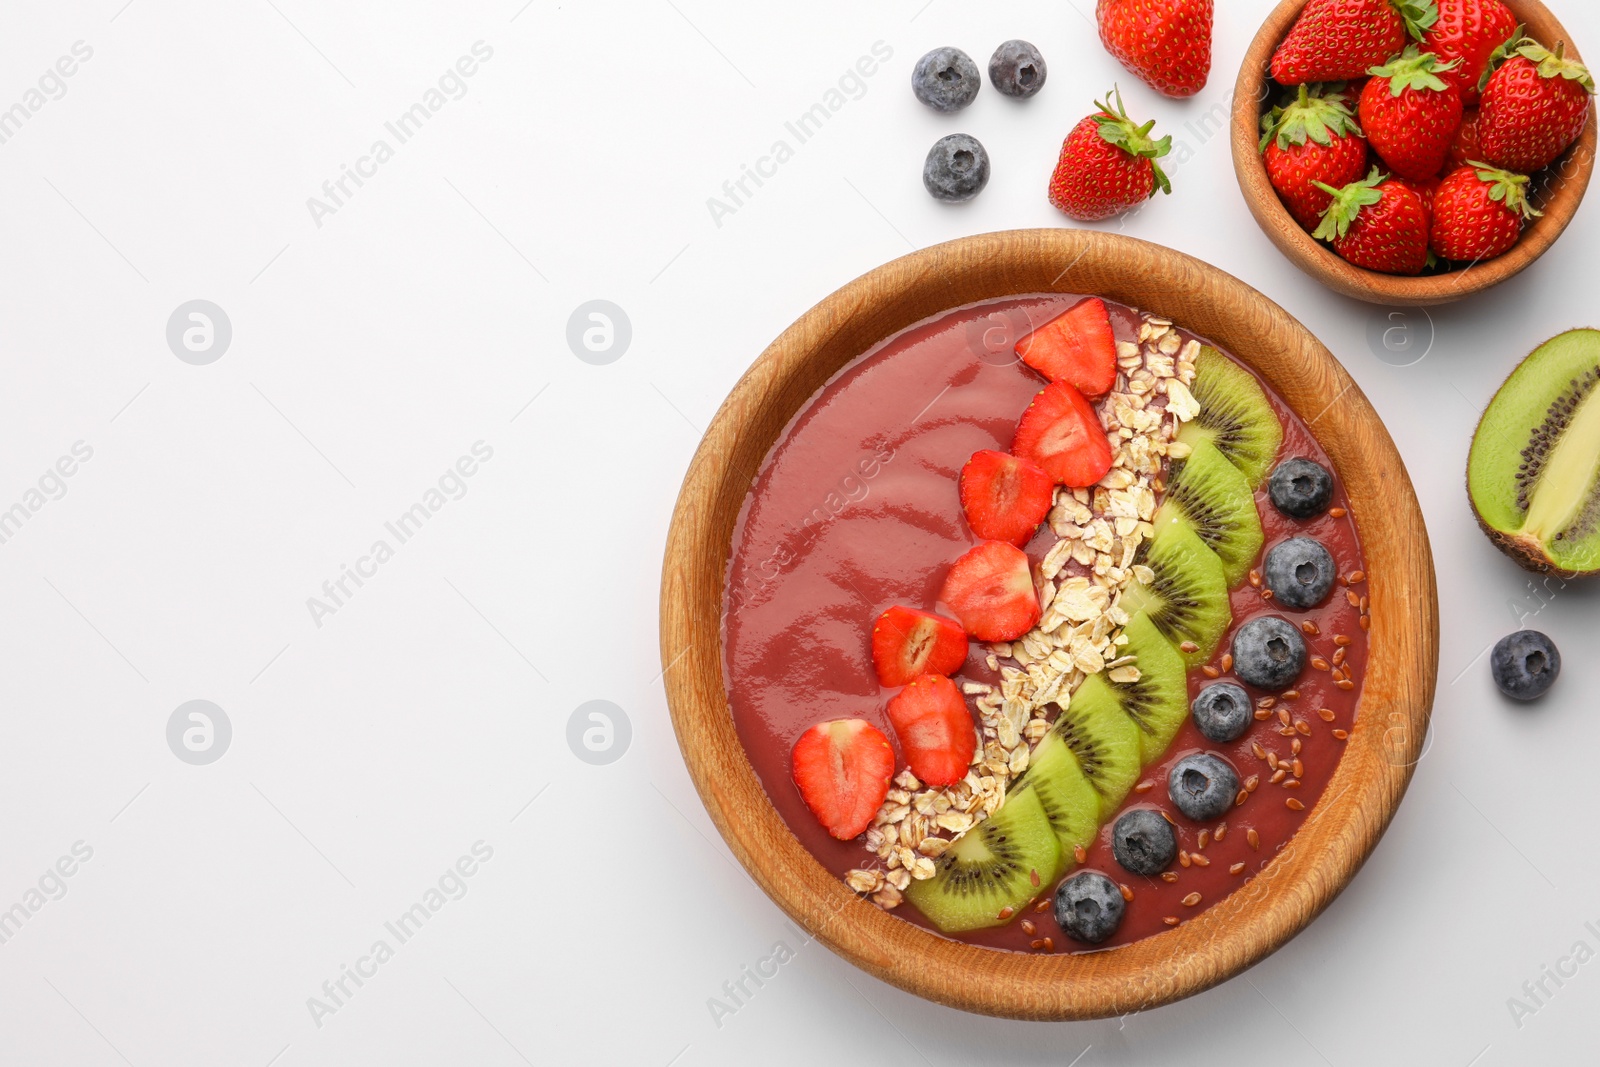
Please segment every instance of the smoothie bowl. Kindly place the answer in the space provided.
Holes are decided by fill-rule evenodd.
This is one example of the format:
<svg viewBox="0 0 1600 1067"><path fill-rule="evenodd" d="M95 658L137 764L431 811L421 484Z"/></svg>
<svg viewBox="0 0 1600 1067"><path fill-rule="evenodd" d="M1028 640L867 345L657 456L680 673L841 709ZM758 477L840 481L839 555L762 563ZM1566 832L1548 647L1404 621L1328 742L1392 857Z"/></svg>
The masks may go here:
<svg viewBox="0 0 1600 1067"><path fill-rule="evenodd" d="M1437 671L1436 593L1425 531L1407 475L1376 414L1333 357L1293 319L1242 283L1186 256L1130 239L1075 231L1024 231L967 238L889 263L831 296L782 335L739 384L714 421L685 481L669 539L662 598L662 656L674 727L699 794L736 857L783 910L850 962L911 992L970 1011L1028 1019L1093 1018L1149 1008L1199 991L1255 963L1309 923L1356 872L1393 816L1423 742Z"/></svg>

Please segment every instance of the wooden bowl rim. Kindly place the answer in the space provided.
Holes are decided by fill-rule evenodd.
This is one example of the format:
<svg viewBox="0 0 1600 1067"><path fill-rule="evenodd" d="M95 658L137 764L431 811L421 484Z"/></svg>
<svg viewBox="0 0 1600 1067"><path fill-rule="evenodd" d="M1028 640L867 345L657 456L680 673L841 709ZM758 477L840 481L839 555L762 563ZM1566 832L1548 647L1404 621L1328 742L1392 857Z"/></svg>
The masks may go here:
<svg viewBox="0 0 1600 1067"><path fill-rule="evenodd" d="M974 235L911 254L877 268L822 300L781 335L742 377L716 415L687 473L669 531L662 578L660 652L671 718L690 775L713 822L744 869L793 921L856 966L911 993L967 1011L1021 1019L1097 1019L1155 1007L1201 991L1250 967L1304 928L1352 878L1387 827L1421 755L1437 676L1438 612L1433 567L1420 508L1399 454L1371 405L1330 352L1296 320L1243 282L1192 257L1127 237L1075 230L1033 230ZM1210 338L1258 370L1301 417L1314 424L1353 500L1383 501L1355 511L1369 574L1372 649L1355 722L1335 775L1295 836L1259 873L1233 893L1179 928L1110 951L1085 955L1027 955L971 946L940 937L861 900L811 856L784 824L751 767L731 717L723 673L722 596L734 522L757 469L790 418L826 379L872 344L928 317L928 307L952 308L991 298L1042 292L1094 292L1118 300L1152 283L1140 306Z"/></svg>
<svg viewBox="0 0 1600 1067"><path fill-rule="evenodd" d="M1405 277L1370 271L1351 265L1305 231L1289 213L1269 181L1259 148L1261 106L1269 89L1271 56L1309 0L1282 0L1259 29L1243 60L1233 96L1232 148L1237 181L1252 214L1265 234L1295 266L1335 291L1355 299L1394 306L1431 306L1450 303L1480 293L1525 271L1560 238L1577 213L1594 172L1598 132L1595 103L1591 100L1589 120L1579 141L1544 173L1555 188L1543 201L1544 217L1529 226L1516 247L1501 257L1444 274L1427 277ZM1570 35L1541 0L1504 0L1537 40L1565 40L1569 57L1582 60Z"/></svg>

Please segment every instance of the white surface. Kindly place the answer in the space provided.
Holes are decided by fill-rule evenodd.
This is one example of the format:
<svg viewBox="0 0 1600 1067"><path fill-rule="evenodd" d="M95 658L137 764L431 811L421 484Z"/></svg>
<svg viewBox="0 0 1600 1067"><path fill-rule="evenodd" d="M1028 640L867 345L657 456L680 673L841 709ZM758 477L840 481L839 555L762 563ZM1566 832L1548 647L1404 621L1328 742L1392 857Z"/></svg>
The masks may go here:
<svg viewBox="0 0 1600 1067"><path fill-rule="evenodd" d="M1102 54L1087 16L1092 3L816 2L776 8L708 0L311 4L301 0L97 0L93 4L12 4L0 37L0 108L82 39L94 55L0 150L1 283L0 510L81 439L94 455L0 550L6 669L0 776L0 910L81 840L94 854L0 949L0 1062L21 1064L836 1063L1478 1063L1578 1062L1600 997L1600 963L1586 965L1518 1028L1506 1002L1581 939L1598 949L1600 854L1586 845L1597 740L1594 589L1539 594L1476 531L1461 478L1476 413L1517 359L1554 331L1594 321L1589 260L1600 226L1592 206L1535 271L1466 306L1433 311L1436 340L1420 364L1386 365L1366 340L1387 312L1336 298L1286 265L1245 213L1221 129L1234 71L1270 0L1220 3L1213 85L1188 104L1159 100ZM1445 631L1434 741L1392 830L1353 886L1302 936L1244 977L1182 1004L1117 1022L1032 1026L964 1016L887 988L799 937L731 860L692 792L666 718L655 643L659 558L672 501L700 431L744 368L781 329L831 289L908 249L991 229L1064 224L1042 195L1061 137L1112 82L1179 142L1175 196L1110 225L1214 261L1284 304L1338 353L1389 423L1423 499L1438 563ZM941 118L916 105L906 85L917 55L953 43L980 60L1011 36L1036 41L1052 70L1042 95L1020 107L987 87L966 113ZM320 628L306 605L479 440L494 458ZM412 104L481 39L494 56L320 228L305 204ZM706 205L881 40L894 55L720 227ZM1541 707L1513 708L1496 696L1479 653L1527 614L1567 650L1566 678ZM995 160L989 190L965 208L936 205L919 186L927 145L957 129L982 138ZM609 767L581 763L565 741L569 714L592 699L615 701L632 720L632 747ZM233 345L208 367L179 362L163 337L172 309L198 297L227 310ZM222 760L190 767L166 746L168 716L192 698L224 707L235 734ZM579 361L564 340L569 313L598 297L627 310L633 345L606 367ZM494 855L405 945L384 930L480 840ZM318 1027L306 1002L383 937L395 955ZM736 1013L715 1020L708 1002L782 941L795 956ZM1600 41L1600 14L1573 0L1556 4L1581 43Z"/></svg>

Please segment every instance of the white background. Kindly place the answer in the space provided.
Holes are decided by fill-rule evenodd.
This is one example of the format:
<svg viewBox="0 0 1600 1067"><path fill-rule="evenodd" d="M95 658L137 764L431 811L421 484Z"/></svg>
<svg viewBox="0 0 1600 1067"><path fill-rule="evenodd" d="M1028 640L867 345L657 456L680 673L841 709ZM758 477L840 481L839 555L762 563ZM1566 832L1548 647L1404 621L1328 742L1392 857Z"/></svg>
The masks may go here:
<svg viewBox="0 0 1600 1067"><path fill-rule="evenodd" d="M401 2L13 0L0 24L0 109L11 104L80 39L94 55L1 149L0 510L15 503L80 439L94 455L0 550L5 659L0 779L0 909L12 906L79 840L94 854L0 949L0 1060L7 1064L334 1064L1153 1063L1578 1063L1600 998L1600 962L1584 967L1518 1028L1506 1003L1600 921L1592 827L1597 630L1592 589L1535 590L1474 528L1461 481L1477 412L1518 358L1559 329L1594 323L1592 262L1600 216L1588 209L1536 269L1467 305L1432 311L1433 343L1419 363L1368 342L1390 325L1430 328L1330 294L1286 265L1245 213L1221 127L1234 72L1270 0L1219 3L1213 84L1186 104L1158 99L1101 52L1083 0L982 6L951 0L750 5L711 0ZM1339 355L1386 419L1421 494L1437 559L1444 624L1435 733L1395 825L1355 883L1297 940L1244 976L1190 1001L1124 1020L1080 1025L1017 1024L954 1013L882 985L800 938L731 860L692 792L665 714L655 637L659 561L671 505L701 431L744 368L781 329L838 285L910 249L985 230L1066 224L1043 196L1061 138L1115 78L1132 108L1180 141L1174 193L1118 228L1203 257L1255 285L1299 317ZM950 43L979 59L1011 36L1037 42L1052 70L1042 95L1020 106L987 87L967 112L939 117L913 101L907 81L917 55ZM494 450L466 487L319 627L306 604L480 440ZM448 869L479 840L494 850L466 887L319 1027L307 1005ZM753 196L717 226L706 205L881 40L894 57ZM1526 616L1568 652L1558 691L1527 709L1497 697L1482 652ZM994 158L989 189L966 207L935 204L919 185L926 147L955 130L979 136ZM232 747L209 767L182 763L166 744L167 718L189 699L214 700L233 723ZM197 297L226 309L234 341L210 366L181 363L165 342L168 315ZM596 297L626 309L633 344L609 366L580 362L565 342L569 314ZM625 709L633 741L619 762L591 767L568 748L568 716L595 698ZM406 145L383 130L480 39L494 55ZM318 227L306 202L383 136L395 157ZM720 1026L707 1002L782 940L796 957ZM1568 0L1555 4L1582 44L1600 40L1600 14Z"/></svg>

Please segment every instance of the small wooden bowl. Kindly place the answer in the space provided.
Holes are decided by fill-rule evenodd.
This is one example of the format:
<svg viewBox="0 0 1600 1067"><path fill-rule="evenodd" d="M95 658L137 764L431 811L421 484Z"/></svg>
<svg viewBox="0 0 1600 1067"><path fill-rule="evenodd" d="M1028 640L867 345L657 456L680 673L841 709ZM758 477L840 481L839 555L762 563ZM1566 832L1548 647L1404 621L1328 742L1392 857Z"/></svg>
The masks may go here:
<svg viewBox="0 0 1600 1067"><path fill-rule="evenodd" d="M1261 116L1283 90L1269 79L1271 57L1309 0L1283 0L1267 19L1247 52L1236 84L1232 121L1232 148L1237 179L1250 210L1266 235L1296 266L1338 293L1360 300L1394 306L1429 306L1453 302L1490 288L1522 272L1554 244L1575 216L1595 168L1597 136L1595 106L1591 103L1589 120L1579 141L1557 162L1534 178L1534 204L1545 213L1527 228L1517 246L1501 257L1433 276L1405 277L1370 271L1351 265L1300 227L1271 186L1259 147ZM1534 38L1550 47L1564 40L1568 57L1581 58L1570 35L1540 0L1503 0Z"/></svg>
<svg viewBox="0 0 1600 1067"><path fill-rule="evenodd" d="M1031 230L974 236L924 250L882 266L829 296L782 334L741 379L712 422L686 476L671 525L663 568L660 650L673 725L692 780L727 845L751 876L791 918L851 963L914 994L969 1011L1021 1019L1056 1020L1106 1017L1160 1005L1209 988L1261 960L1306 926L1353 877L1391 820L1422 750L1437 674L1438 622L1435 580L1423 518L1402 460L1374 409L1330 352L1286 312L1232 276L1185 255L1126 237L1081 230ZM984 299L1046 292L1097 294L1156 313L1220 344L1261 373L1315 431L1348 489L1366 559L1373 618L1369 661L1353 730L1332 780L1298 832L1261 873L1189 923L1133 944L1090 955L1031 955L976 947L938 936L860 899L808 853L778 815L748 761L727 704L720 622L725 577L737 515L761 463L793 416L839 369L876 343L932 315Z"/></svg>

